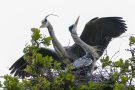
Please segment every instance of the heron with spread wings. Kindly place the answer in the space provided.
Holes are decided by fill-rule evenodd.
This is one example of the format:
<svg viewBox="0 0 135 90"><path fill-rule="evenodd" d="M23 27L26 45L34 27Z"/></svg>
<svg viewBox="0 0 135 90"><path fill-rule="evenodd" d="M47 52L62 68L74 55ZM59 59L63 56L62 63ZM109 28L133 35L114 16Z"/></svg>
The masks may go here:
<svg viewBox="0 0 135 90"><path fill-rule="evenodd" d="M64 48L61 44L57 39L54 32L53 28L51 24L47 19L48 16L46 16L42 21L42 26L41 24L40 28L47 28L51 37L53 38L52 43L54 47L55 50L53 50L46 48L40 48L38 52L42 54L44 56L48 55L53 57L53 59L59 61L60 58L63 58L64 62L68 64L72 64L75 68L87 67L91 67L90 72L93 72L94 63L98 60L103 53L104 51L107 47L112 38L115 38L119 36L126 31L126 25L124 20L120 17L107 17L99 18L97 17L91 20L87 23L86 24L82 33L79 38L76 32L79 16L77 19L75 23L69 27L69 30L73 39L75 43L71 46L65 47ZM28 76L28 72L27 74L24 70L28 64L26 60L25 61L22 55L10 68L11 72L11 75L13 72L15 76L23 77Z"/></svg>

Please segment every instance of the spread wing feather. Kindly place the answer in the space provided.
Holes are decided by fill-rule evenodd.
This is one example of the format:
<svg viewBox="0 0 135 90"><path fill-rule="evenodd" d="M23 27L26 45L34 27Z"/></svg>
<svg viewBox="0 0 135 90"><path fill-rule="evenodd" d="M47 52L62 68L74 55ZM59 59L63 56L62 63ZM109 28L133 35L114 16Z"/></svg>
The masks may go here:
<svg viewBox="0 0 135 90"><path fill-rule="evenodd" d="M8 69L12 71L9 73L13 74L14 72L14 76L18 76L24 78L22 77L29 76L30 76L30 74L24 71L24 70L28 64L26 60L24 60L23 56L17 60L17 61ZM59 57L57 55L53 50L45 48L41 48L38 52L42 54L44 56L49 55L47 56L51 56L54 58L52 59L59 60Z"/></svg>
<svg viewBox="0 0 135 90"><path fill-rule="evenodd" d="M108 45L112 38L118 37L119 36L126 31L126 27L127 28L124 19L123 21L121 17L107 17L99 18L97 17L91 20L86 24L82 33L80 37L83 41L89 45L94 46L96 46L98 49L99 56L101 56L103 54L104 50ZM71 46L71 48L70 48L72 52L75 52L73 53L77 55L75 56L82 57L84 54L85 56L85 53L83 49L79 46L77 44L73 44L75 45Z"/></svg>

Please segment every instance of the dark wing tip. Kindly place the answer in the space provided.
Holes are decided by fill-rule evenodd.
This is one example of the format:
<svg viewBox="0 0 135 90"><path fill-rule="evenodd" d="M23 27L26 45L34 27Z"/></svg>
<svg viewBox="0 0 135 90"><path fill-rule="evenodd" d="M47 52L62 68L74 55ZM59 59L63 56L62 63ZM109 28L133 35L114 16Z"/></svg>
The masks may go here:
<svg viewBox="0 0 135 90"><path fill-rule="evenodd" d="M101 18L99 19L100 27L98 28L103 28L105 33L109 35L107 36L110 36L114 38L119 36L126 31L127 31L127 28L125 22L122 17L103 17L105 18Z"/></svg>
<svg viewBox="0 0 135 90"><path fill-rule="evenodd" d="M24 74L25 71L23 71L27 64L26 60L24 60L23 56L21 57L8 69L11 70L10 74L14 74L14 76L24 77L25 76L25 72Z"/></svg>
<svg viewBox="0 0 135 90"><path fill-rule="evenodd" d="M21 57L8 69L11 70L15 68L18 68L23 64L27 62L23 59L23 56Z"/></svg>

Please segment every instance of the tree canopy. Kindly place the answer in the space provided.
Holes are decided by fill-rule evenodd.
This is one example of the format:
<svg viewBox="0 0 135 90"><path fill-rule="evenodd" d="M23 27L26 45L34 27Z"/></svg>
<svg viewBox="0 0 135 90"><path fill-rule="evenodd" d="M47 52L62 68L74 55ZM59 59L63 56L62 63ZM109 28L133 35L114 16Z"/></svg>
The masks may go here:
<svg viewBox="0 0 135 90"><path fill-rule="evenodd" d="M46 48L47 47L52 44L50 43L52 39L51 37L44 36L40 31L40 30L36 28L32 28L31 43L25 46L25 47L23 51L25 54L24 58L27 60L28 64L26 68L25 67L25 72L30 73L31 77L22 78L14 77L10 76L12 75L5 75L4 77L5 81L0 86L1 87L5 90L135 90L135 81L134 83L135 75L135 55L134 57L135 51L134 53L135 47L134 49L135 43L135 37L131 36L129 39L129 49L126 50L132 53L130 58L125 60L121 58L115 61L112 61L108 55L106 55L102 58L98 59L100 60L102 64L101 67L103 68L98 67L97 66L95 70L101 69L100 70L100 72L93 73L89 82L90 83L84 83L79 80L81 82L77 82L78 79L75 75L73 71L74 66L70 65L67 65L65 70L64 71L61 67L61 63L57 61L54 61L52 57L48 55L46 56L42 56L42 54L38 52L38 51L43 44Z"/></svg>

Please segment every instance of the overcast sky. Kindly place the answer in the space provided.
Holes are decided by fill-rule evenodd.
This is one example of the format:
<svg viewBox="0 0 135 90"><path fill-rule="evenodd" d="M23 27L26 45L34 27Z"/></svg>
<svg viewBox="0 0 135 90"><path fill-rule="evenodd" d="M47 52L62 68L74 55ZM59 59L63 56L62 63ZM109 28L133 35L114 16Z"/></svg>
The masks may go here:
<svg viewBox="0 0 135 90"><path fill-rule="evenodd" d="M68 27L75 21L78 16L80 16L80 19L77 32L80 35L85 24L86 23L91 19L95 17L96 17L118 16L123 17L127 24L128 30L123 36L125 37L118 38L113 40L112 41L109 45L108 49L108 53L112 56L115 52L119 50L122 52L118 54L118 56L122 56L124 58L128 58L129 54L123 49L128 48L128 39L129 35L134 34L135 34L135 4L134 0L1 0L0 3L0 55L0 76L9 72L8 69L19 57L23 55L23 49L25 46L25 44L30 42L31 32L31 28L35 27L39 27L42 20L46 15L51 14L57 14L59 17L50 16L49 19L50 21L54 26L55 31L56 35L60 41L64 46L69 45L69 41L71 46L73 42L72 40L69 32L68 31Z"/></svg>

